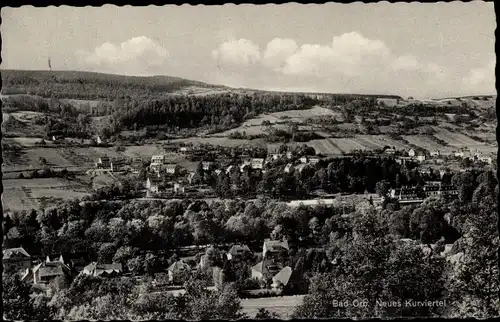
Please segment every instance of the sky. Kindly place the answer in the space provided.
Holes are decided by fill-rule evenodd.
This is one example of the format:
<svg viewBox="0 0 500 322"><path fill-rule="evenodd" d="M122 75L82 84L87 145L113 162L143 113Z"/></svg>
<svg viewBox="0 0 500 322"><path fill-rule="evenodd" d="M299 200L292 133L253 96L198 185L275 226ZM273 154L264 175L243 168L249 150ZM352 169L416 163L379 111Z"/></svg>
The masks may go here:
<svg viewBox="0 0 500 322"><path fill-rule="evenodd" d="M393 94L418 98L440 98L465 95L496 94L494 72L496 57L494 49L496 24L493 3L475 2L428 3L320 4L305 5L294 3L279 5L170 6L120 7L109 5L101 7L36 7L5 8L1 10L2 61L0 69L15 69L48 70L49 56L53 70L80 70L129 75L169 75L221 85L269 90L373 94Z"/></svg>

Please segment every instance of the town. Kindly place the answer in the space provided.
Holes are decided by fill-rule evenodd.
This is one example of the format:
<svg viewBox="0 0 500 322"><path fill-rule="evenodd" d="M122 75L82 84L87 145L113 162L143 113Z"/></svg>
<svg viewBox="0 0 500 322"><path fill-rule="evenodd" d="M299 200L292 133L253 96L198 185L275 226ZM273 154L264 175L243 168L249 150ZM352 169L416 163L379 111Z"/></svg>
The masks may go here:
<svg viewBox="0 0 500 322"><path fill-rule="evenodd" d="M495 24L491 2L411 4L308 4L200 6L5 7L2 11L2 106L3 318L7 320L157 320L322 319L491 318L500 317L497 213L499 188L494 38Z"/></svg>

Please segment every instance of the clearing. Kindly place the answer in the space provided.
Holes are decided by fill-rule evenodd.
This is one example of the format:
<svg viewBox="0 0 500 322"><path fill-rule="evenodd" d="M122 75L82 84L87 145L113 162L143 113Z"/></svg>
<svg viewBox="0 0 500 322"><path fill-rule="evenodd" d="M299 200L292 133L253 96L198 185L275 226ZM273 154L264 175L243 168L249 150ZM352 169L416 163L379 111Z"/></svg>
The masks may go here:
<svg viewBox="0 0 500 322"><path fill-rule="evenodd" d="M241 299L241 304L244 310L241 310L252 318L254 318L260 308L264 308L271 312L277 313L281 318L286 319L291 318L291 315L295 307L296 307L302 303L304 295L297 295L293 296L268 297L264 298L257 298Z"/></svg>

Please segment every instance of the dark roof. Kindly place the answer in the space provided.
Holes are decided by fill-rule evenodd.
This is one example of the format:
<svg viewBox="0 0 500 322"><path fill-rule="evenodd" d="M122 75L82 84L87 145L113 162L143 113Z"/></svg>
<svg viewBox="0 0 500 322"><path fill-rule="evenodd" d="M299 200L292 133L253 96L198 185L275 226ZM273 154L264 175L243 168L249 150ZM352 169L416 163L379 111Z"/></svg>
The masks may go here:
<svg viewBox="0 0 500 322"><path fill-rule="evenodd" d="M190 270L190 268L188 264L182 261L178 261L174 263L166 270L173 272L177 272L181 270Z"/></svg>
<svg viewBox="0 0 500 322"><path fill-rule="evenodd" d="M250 252L250 250L248 246L246 245L233 245L228 252L229 253L232 255L239 254L240 252L244 252L246 251Z"/></svg>

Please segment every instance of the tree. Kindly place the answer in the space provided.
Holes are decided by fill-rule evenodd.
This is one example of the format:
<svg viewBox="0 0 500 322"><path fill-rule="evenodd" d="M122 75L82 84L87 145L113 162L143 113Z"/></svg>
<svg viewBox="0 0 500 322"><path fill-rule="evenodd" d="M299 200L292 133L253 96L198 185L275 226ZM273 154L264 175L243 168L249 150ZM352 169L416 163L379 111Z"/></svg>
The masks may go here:
<svg viewBox="0 0 500 322"><path fill-rule="evenodd" d="M28 320L32 319L32 314L34 314L33 309L30 303L30 287L20 279L19 275L15 273L11 275L3 275L3 299L4 315L7 319L18 320Z"/></svg>
<svg viewBox="0 0 500 322"><path fill-rule="evenodd" d="M271 312L264 308L259 308L259 309L255 317L255 319L259 320L272 319L279 319L280 317L277 313L273 311Z"/></svg>
<svg viewBox="0 0 500 322"><path fill-rule="evenodd" d="M389 186L390 188L389 182L388 182L384 180L376 183L376 190L377 194L381 197L386 197L389 191Z"/></svg>

